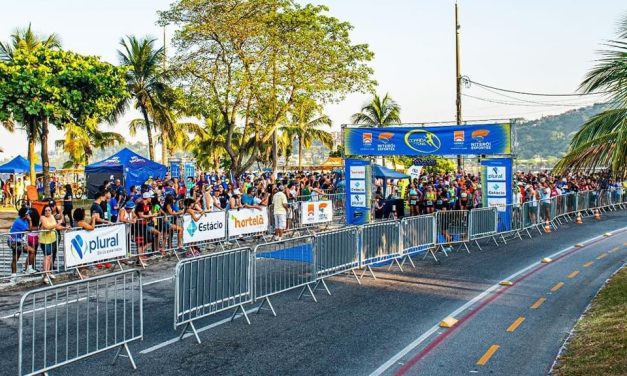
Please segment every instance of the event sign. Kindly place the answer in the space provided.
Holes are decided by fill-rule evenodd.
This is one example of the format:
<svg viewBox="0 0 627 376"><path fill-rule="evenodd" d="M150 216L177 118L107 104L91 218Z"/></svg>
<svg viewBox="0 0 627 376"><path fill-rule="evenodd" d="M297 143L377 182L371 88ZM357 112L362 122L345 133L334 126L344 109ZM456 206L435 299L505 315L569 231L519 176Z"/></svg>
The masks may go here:
<svg viewBox="0 0 627 376"><path fill-rule="evenodd" d="M64 245L65 255L64 259L66 268L76 267L75 266L100 262L118 257L126 257L128 251L127 232L124 224L110 226L98 227L91 231L84 230L72 231L66 232L64 236Z"/></svg>
<svg viewBox="0 0 627 376"><path fill-rule="evenodd" d="M483 197L483 207L496 207L498 215L498 231L509 231L512 215L512 206L513 198L512 181L513 175L512 158L486 158L481 161L481 174Z"/></svg>
<svg viewBox="0 0 627 376"><path fill-rule="evenodd" d="M228 230L228 236L231 237L256 233L267 232L269 223L267 207L261 207L261 209L245 208L237 210L231 210L227 212Z"/></svg>
<svg viewBox="0 0 627 376"><path fill-rule="evenodd" d="M305 225L322 223L331 222L333 218L333 210L332 201L329 200L325 201L313 201L301 202L301 224Z"/></svg>
<svg viewBox="0 0 627 376"><path fill-rule="evenodd" d="M345 174L348 185L346 204L346 220L347 224L358 225L368 223L370 219L371 195L371 166L369 161L356 159L345 159Z"/></svg>
<svg viewBox="0 0 627 376"><path fill-rule="evenodd" d="M458 155L511 154L511 145L510 124L504 124L464 125L429 127L419 126L411 126L378 128L344 127L343 131L345 154L355 156L376 156L399 155L415 156L426 155Z"/></svg>
<svg viewBox="0 0 627 376"><path fill-rule="evenodd" d="M197 222L192 219L191 215L187 215L183 216L183 243L187 244L195 242L199 242L208 241L226 238L226 212L210 212L202 214Z"/></svg>

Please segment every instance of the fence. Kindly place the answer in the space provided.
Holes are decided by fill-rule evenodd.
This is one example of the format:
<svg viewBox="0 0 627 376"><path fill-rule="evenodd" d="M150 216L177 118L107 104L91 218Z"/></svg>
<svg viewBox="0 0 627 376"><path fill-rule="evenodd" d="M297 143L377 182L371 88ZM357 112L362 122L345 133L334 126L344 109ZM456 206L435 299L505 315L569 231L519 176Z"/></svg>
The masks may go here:
<svg viewBox="0 0 627 376"><path fill-rule="evenodd" d="M316 247L315 255L316 265L316 279L321 280L328 277L353 270L359 266L360 261L358 248L359 236L359 231L357 227L350 227L340 230L320 233L315 237Z"/></svg>
<svg viewBox="0 0 627 376"><path fill-rule="evenodd" d="M304 236L256 245L254 249L254 301L263 300L258 309L259 313L266 302L275 317L276 313L269 298L273 295L303 286L299 299L307 288L315 302L316 298L310 285L316 281L315 236Z"/></svg>
<svg viewBox="0 0 627 376"><path fill-rule="evenodd" d="M481 249L478 240L487 237L492 237L497 245L499 245L494 236L498 233L497 207L489 207L487 208L482 208L471 210L469 217L469 235L468 239L475 242L477 246Z"/></svg>
<svg viewBox="0 0 627 376"><path fill-rule="evenodd" d="M437 262L437 259L434 252L434 248L436 243L436 223L435 216L431 215L424 215L413 217L406 217L401 220L401 229L403 261L408 260L414 266L411 256L421 252L426 252L425 257L430 253Z"/></svg>
<svg viewBox="0 0 627 376"><path fill-rule="evenodd" d="M136 270L128 270L81 281L77 281L30 291L24 294L20 302L18 335L19 339L18 375L30 375L39 374L111 349L118 348L113 360L115 363L123 348L134 369L136 367L127 343L143 338L143 303L141 273Z"/></svg>
<svg viewBox="0 0 627 376"><path fill-rule="evenodd" d="M463 210L453 210L449 211L441 211L436 213L437 233L436 243L446 256L447 254L447 249L446 245L461 244L469 254L470 252L466 244L469 240L469 211Z"/></svg>
<svg viewBox="0 0 627 376"><path fill-rule="evenodd" d="M253 298L252 277L252 249L247 247L210 254L179 261L176 266L175 273L175 283L174 326L175 330L182 325L186 325L180 337L181 338L191 329L198 343L201 342L193 322L198 319L212 315L229 309L236 308L231 317L232 321L240 308L249 325L250 323L242 304L251 303Z"/></svg>

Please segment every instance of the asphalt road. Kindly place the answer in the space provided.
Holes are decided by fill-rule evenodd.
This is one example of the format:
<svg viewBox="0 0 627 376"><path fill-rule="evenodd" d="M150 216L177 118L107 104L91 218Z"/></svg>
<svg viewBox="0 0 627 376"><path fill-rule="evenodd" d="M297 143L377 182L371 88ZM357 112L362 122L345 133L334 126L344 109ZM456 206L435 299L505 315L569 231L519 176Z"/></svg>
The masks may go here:
<svg viewBox="0 0 627 376"><path fill-rule="evenodd" d="M308 298L297 300L298 291L285 292L272 300L278 316L274 317L265 311L258 315L250 313L252 325L241 319L228 323L229 311L198 321L202 343L198 345L191 336L177 341L178 332L173 329L173 284L168 280L144 286L144 340L130 344L138 369L134 373L126 359L120 359L116 365L109 364L114 352L100 354L53 371L54 375L108 375L116 373L185 375L210 373L242 375L325 374L354 375L385 374L457 375L472 373L539 375L547 373L569 331L604 281L623 264L627 256L627 232L616 231L627 226L627 212L611 212L600 221L586 220L584 225L568 224L548 235L533 234L533 239L516 240L497 247L484 241L481 252L472 247L472 253L456 252L436 263L431 260L416 260L416 270L406 266L403 273L396 268L389 272L384 268L375 269L377 280L365 276L360 285L350 276L332 277L328 283L332 296L317 291L318 304ZM0 322L0 374L15 374L17 369L17 319L3 318ZM553 264L539 264L540 259L607 232L613 230L614 236L599 239L580 249L569 249L554 258ZM16 310L19 293L2 293L0 316L5 317ZM150 283L168 276L172 271L172 264L164 264L146 272L145 281ZM440 329L435 324L453 312L460 321L453 329ZM501 287L494 284L516 273L511 287ZM512 333L506 330L520 316L525 318ZM541 297L547 298L537 309L529 308ZM484 355L493 344L499 346L490 357ZM550 291L559 281L564 283L558 290ZM485 365L476 365L483 356ZM568 278L577 269L578 275Z"/></svg>

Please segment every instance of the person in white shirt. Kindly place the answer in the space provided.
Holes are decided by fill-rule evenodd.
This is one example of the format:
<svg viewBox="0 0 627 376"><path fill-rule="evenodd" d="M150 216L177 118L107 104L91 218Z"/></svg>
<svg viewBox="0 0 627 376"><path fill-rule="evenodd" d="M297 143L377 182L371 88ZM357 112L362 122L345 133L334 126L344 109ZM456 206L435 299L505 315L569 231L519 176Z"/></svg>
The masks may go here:
<svg viewBox="0 0 627 376"><path fill-rule="evenodd" d="M272 200L273 204L273 208L275 223L275 240L281 240L286 227L287 217L288 201L286 196L283 191L284 187L280 184L277 191L274 195Z"/></svg>

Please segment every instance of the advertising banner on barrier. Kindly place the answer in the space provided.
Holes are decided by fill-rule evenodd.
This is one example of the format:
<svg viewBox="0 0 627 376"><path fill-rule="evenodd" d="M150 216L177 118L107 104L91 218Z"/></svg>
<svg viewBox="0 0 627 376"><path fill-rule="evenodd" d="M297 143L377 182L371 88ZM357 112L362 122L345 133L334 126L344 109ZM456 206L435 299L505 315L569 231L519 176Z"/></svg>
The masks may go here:
<svg viewBox="0 0 627 376"><path fill-rule="evenodd" d="M375 156L398 155L414 156L419 155L454 155L511 154L511 146L510 123L503 124L468 125L454 126L439 126L435 127L413 126L374 128L343 127L343 135L346 155L358 156L362 155Z"/></svg>
<svg viewBox="0 0 627 376"><path fill-rule="evenodd" d="M361 225L370 221L371 193L371 165L369 161L357 159L345 159L345 173L348 189L346 193L347 197L346 201L346 223L353 225Z"/></svg>
<svg viewBox="0 0 627 376"><path fill-rule="evenodd" d="M183 218L183 243L186 244L197 242L209 241L218 239L222 239L226 237L226 212L210 212L202 215L198 222L194 221L190 215L185 215Z"/></svg>
<svg viewBox="0 0 627 376"><path fill-rule="evenodd" d="M227 215L228 225L228 233L229 237L263 232L267 232L269 223L268 218L268 212L266 207L262 207L262 210L254 209L248 209L250 208L228 211Z"/></svg>
<svg viewBox="0 0 627 376"><path fill-rule="evenodd" d="M331 222L333 218L332 201L328 200L328 201L305 202L301 202L301 224L305 225L310 224L316 224L328 222Z"/></svg>
<svg viewBox="0 0 627 376"><path fill-rule="evenodd" d="M65 266L67 268L73 267L78 265L94 263L112 259L118 257L126 257L128 249L126 226L123 224L111 226L99 227L91 231L82 230L66 232L64 236Z"/></svg>

